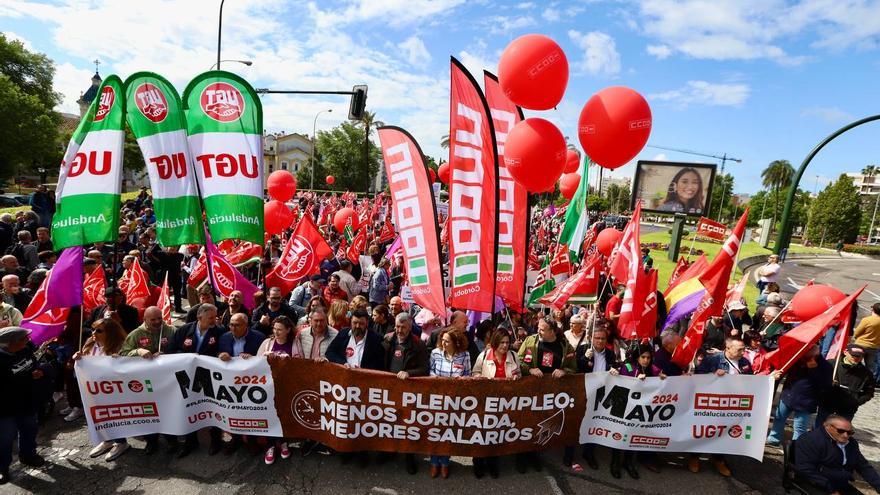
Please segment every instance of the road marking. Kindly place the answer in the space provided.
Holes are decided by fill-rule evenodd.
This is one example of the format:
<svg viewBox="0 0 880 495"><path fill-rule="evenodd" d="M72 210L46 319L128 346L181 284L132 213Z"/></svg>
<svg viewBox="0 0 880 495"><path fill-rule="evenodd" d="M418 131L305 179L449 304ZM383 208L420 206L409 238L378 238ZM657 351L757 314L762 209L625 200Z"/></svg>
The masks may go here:
<svg viewBox="0 0 880 495"><path fill-rule="evenodd" d="M548 481L551 490L554 495L564 495L562 490L558 485L557 480L553 476L547 475L546 478Z"/></svg>
<svg viewBox="0 0 880 495"><path fill-rule="evenodd" d="M788 285L795 289L795 290L799 290L803 288L803 286L798 284L794 282L791 277L788 277L787 279L789 283Z"/></svg>
<svg viewBox="0 0 880 495"><path fill-rule="evenodd" d="M819 264L821 263L815 263L814 266L820 267L824 267L828 265L823 263Z"/></svg>
<svg viewBox="0 0 880 495"><path fill-rule="evenodd" d="M880 295L877 294L870 290L866 289L864 291L871 295L876 299L879 301L880 301Z"/></svg>
<svg viewBox="0 0 880 495"><path fill-rule="evenodd" d="M872 273L872 276L880 276L880 273Z"/></svg>

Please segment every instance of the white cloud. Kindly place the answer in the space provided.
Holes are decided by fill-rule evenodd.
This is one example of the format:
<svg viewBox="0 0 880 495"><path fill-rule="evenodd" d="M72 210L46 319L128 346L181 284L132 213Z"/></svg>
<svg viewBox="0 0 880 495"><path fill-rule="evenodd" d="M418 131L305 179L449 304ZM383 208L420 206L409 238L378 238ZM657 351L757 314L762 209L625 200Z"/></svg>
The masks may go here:
<svg viewBox="0 0 880 495"><path fill-rule="evenodd" d="M619 73L621 68L620 55L617 51L614 38L603 32L595 31L584 34L571 29L568 33L570 39L584 52L581 60L574 63L577 72L609 76Z"/></svg>
<svg viewBox="0 0 880 495"><path fill-rule="evenodd" d="M56 110L73 114L79 115L79 106L76 102L79 98L81 93L87 90L91 83L91 78L93 74L91 70L76 67L69 63L64 63L56 66L55 75L53 79L53 90L62 94L62 100Z"/></svg>
<svg viewBox="0 0 880 495"><path fill-rule="evenodd" d="M492 34L501 34L509 36L512 32L536 25L536 21L533 17L529 16L510 17L504 16L492 16L485 19L483 22L489 29Z"/></svg>
<svg viewBox="0 0 880 495"><path fill-rule="evenodd" d="M834 124L837 123L849 122L855 120L855 116L836 107L823 107L818 106L805 109L800 113L802 117L818 118L826 122Z"/></svg>
<svg viewBox="0 0 880 495"><path fill-rule="evenodd" d="M410 24L414 24L426 18L430 19L445 14L466 1L464 0L355 0L349 2L345 8L337 10L321 10L316 2L309 2L308 9L319 28L338 29L343 26L354 23L372 20L381 20L394 28ZM325 6L323 1L320 6Z"/></svg>
<svg viewBox="0 0 880 495"><path fill-rule="evenodd" d="M666 161L668 158L666 154L661 152L662 153L659 153L652 158L652 160L657 161Z"/></svg>
<svg viewBox="0 0 880 495"><path fill-rule="evenodd" d="M646 52L660 60L663 60L669 57L673 53L670 47L666 45L648 45L646 48Z"/></svg>
<svg viewBox="0 0 880 495"><path fill-rule="evenodd" d="M542 18L547 21L552 22L558 22L561 17L560 12L556 8L552 7L547 7L542 13Z"/></svg>
<svg viewBox="0 0 880 495"><path fill-rule="evenodd" d="M700 106L740 106L749 98L750 88L747 84L739 83L725 83L717 84L699 80L687 82L682 88L649 95L649 99L656 101L671 103L680 107L685 107L693 105Z"/></svg>
<svg viewBox="0 0 880 495"><path fill-rule="evenodd" d="M475 78L482 87L483 75L483 71L488 70L497 76L497 61L493 62L488 59L483 53L472 53L464 50L458 53L458 58L467 69Z"/></svg>
<svg viewBox="0 0 880 495"><path fill-rule="evenodd" d="M534 7L535 7L535 3L531 2L521 2L517 4L516 3L515 8L520 9L530 9Z"/></svg>
<svg viewBox="0 0 880 495"><path fill-rule="evenodd" d="M809 60L815 55L799 55L790 53L783 48L786 41L808 39L813 48L841 50L854 46L860 48L877 48L880 34L880 3L855 0L806 0L799 2L790 2L783 0L638 0L636 28L647 36L668 47L672 53L679 53L692 58L715 60L744 60L767 59L783 65L799 65Z"/></svg>
<svg viewBox="0 0 880 495"><path fill-rule="evenodd" d="M26 50L33 52L35 50L29 40L21 36L16 33L9 31L2 32L7 39L7 40L12 41L18 41L23 45Z"/></svg>
<svg viewBox="0 0 880 495"><path fill-rule="evenodd" d="M422 40L417 36L411 36L397 46L399 47L404 53L408 62L412 65L418 67L426 66L431 60L431 56Z"/></svg>

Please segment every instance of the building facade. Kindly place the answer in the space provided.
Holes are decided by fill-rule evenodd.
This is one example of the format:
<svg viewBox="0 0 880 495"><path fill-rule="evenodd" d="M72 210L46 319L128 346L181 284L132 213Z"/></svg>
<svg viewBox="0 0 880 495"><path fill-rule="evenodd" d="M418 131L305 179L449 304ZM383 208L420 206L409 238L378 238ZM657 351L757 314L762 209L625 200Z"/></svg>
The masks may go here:
<svg viewBox="0 0 880 495"><path fill-rule="evenodd" d="M295 175L301 170L307 167L311 156L312 148L312 142L307 135L296 133L287 134L280 132L278 133L265 133L263 141L264 153L264 188L269 174L277 170L286 170Z"/></svg>

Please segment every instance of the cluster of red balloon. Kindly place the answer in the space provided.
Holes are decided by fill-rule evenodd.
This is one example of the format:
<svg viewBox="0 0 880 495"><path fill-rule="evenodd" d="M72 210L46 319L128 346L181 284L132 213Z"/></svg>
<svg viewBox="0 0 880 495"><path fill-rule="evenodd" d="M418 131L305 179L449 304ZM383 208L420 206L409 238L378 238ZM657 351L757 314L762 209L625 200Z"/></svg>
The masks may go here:
<svg viewBox="0 0 880 495"><path fill-rule="evenodd" d="M439 180L444 184L449 184L450 174L450 168L448 162L443 162L445 163L440 164L438 168L437 173Z"/></svg>
<svg viewBox="0 0 880 495"><path fill-rule="evenodd" d="M267 180L267 188L271 200L264 205L264 222L266 232L271 235L278 234L291 225L295 219L293 212L287 207L286 202L292 199L295 194L297 185L296 180L290 172L285 170L279 170L270 174Z"/></svg>
<svg viewBox="0 0 880 495"><path fill-rule="evenodd" d="M783 322L801 322L809 320L821 314L833 306L846 298L846 295L834 287L818 284L814 284L803 287L792 298L788 308L781 318Z"/></svg>
<svg viewBox="0 0 880 495"><path fill-rule="evenodd" d="M327 185L333 185L335 182L335 177L331 175L328 175L325 180Z"/></svg>
<svg viewBox="0 0 880 495"><path fill-rule="evenodd" d="M358 218L354 209L348 207L344 207L336 212L333 219L333 223L336 230L341 234L344 230L346 225L351 218L352 230L356 231L358 227Z"/></svg>
<svg viewBox="0 0 880 495"><path fill-rule="evenodd" d="M651 111L645 99L631 88L611 87L602 90L589 99L581 112L578 124L579 139L584 150L593 162L610 169L618 168L636 156L646 144L652 125ZM564 196L570 200L580 183L579 166L582 157L577 151L567 149L562 133L549 121L539 118L528 118L517 124L509 133L505 146L505 163L514 179L532 193L552 191L557 181ZM547 110L557 106L565 92L569 76L568 62L563 50L555 41L543 35L529 34L518 38L511 42L502 53L498 68L499 82L503 91L516 105L533 110Z"/></svg>

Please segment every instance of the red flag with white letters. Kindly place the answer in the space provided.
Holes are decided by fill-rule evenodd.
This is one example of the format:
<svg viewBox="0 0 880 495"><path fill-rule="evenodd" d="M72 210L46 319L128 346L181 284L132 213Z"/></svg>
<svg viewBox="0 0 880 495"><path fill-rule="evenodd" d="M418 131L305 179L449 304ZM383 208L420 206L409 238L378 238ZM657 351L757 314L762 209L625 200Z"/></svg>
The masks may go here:
<svg viewBox="0 0 880 495"><path fill-rule="evenodd" d="M298 223L277 264L271 271L266 274L265 287L278 287L281 291L283 296L289 294L298 283L306 277L319 272L321 262L333 254L333 250L327 243L316 227L311 215L303 215Z"/></svg>

